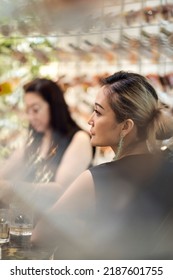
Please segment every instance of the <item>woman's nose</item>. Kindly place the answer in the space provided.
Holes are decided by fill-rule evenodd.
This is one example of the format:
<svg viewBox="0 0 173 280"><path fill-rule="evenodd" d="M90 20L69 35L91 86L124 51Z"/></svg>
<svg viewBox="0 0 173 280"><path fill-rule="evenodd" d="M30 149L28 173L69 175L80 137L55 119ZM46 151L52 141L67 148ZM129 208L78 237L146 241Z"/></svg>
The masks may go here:
<svg viewBox="0 0 173 280"><path fill-rule="evenodd" d="M95 113L93 113L88 121L89 126L90 125L93 125L93 114Z"/></svg>
<svg viewBox="0 0 173 280"><path fill-rule="evenodd" d="M30 113L28 113L27 116L28 121L31 122L35 119L35 118L34 114Z"/></svg>

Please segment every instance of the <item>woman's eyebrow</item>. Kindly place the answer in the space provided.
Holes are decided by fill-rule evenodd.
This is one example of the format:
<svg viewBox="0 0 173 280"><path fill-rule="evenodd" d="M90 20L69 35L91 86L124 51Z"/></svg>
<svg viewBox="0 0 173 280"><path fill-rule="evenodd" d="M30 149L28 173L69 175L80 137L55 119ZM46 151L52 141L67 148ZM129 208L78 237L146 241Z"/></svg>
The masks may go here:
<svg viewBox="0 0 173 280"><path fill-rule="evenodd" d="M33 103L28 105L31 107L35 106L39 106L40 105L36 102Z"/></svg>
<svg viewBox="0 0 173 280"><path fill-rule="evenodd" d="M104 109L99 103L95 103L95 106L99 106L100 108L104 110Z"/></svg>

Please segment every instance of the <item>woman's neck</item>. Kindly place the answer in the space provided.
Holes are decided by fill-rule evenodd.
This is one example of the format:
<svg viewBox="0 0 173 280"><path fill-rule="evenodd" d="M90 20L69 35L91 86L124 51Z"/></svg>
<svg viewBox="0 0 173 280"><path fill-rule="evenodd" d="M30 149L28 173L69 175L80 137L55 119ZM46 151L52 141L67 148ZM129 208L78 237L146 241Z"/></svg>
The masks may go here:
<svg viewBox="0 0 173 280"><path fill-rule="evenodd" d="M52 137L52 129L50 128L46 130L43 136L44 139L51 139Z"/></svg>
<svg viewBox="0 0 173 280"><path fill-rule="evenodd" d="M135 155L144 154L150 153L146 143L146 141L136 141L136 142L132 144L132 143L128 145L122 145L121 151L120 151L118 159L120 159L127 156L131 155ZM117 149L113 149L113 151L115 152L115 156L117 152Z"/></svg>
<svg viewBox="0 0 173 280"><path fill-rule="evenodd" d="M47 155L51 146L52 140L52 130L51 129L47 130L44 134L44 136L43 136L41 145L40 150L40 154L39 152L40 157L45 158Z"/></svg>

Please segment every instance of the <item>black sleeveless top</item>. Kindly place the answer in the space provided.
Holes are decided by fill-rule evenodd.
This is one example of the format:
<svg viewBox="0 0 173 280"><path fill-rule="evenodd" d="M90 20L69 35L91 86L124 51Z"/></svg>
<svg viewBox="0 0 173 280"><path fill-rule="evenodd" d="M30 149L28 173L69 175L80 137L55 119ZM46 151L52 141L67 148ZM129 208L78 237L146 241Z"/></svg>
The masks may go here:
<svg viewBox="0 0 173 280"><path fill-rule="evenodd" d="M117 161L102 164L89 169L92 175L95 187L96 207L96 213L91 224L92 237L93 243L89 258L95 259L173 259L173 161L165 159L160 155L143 154L145 155L134 155L125 157Z"/></svg>

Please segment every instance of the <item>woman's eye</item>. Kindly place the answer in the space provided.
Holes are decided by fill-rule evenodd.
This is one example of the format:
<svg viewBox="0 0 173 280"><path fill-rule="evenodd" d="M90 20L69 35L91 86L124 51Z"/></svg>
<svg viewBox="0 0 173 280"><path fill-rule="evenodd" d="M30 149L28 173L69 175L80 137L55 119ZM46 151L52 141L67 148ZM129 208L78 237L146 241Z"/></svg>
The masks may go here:
<svg viewBox="0 0 173 280"><path fill-rule="evenodd" d="M102 114L96 109L94 109L94 111L98 117L99 116Z"/></svg>
<svg viewBox="0 0 173 280"><path fill-rule="evenodd" d="M38 113L39 111L39 109L33 109L33 113Z"/></svg>
<svg viewBox="0 0 173 280"><path fill-rule="evenodd" d="M40 109L41 108L36 108L38 107L34 108L30 108L26 109L26 113L29 114L35 114L39 113Z"/></svg>

